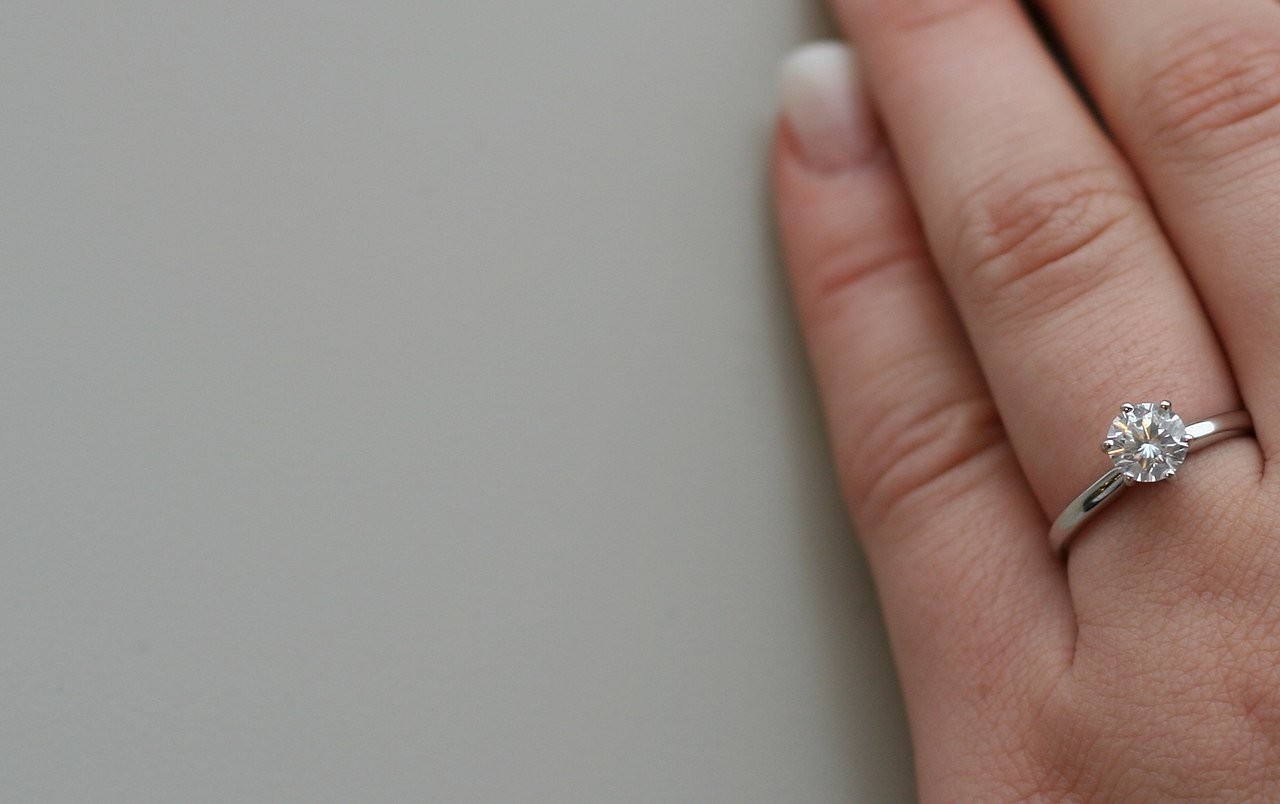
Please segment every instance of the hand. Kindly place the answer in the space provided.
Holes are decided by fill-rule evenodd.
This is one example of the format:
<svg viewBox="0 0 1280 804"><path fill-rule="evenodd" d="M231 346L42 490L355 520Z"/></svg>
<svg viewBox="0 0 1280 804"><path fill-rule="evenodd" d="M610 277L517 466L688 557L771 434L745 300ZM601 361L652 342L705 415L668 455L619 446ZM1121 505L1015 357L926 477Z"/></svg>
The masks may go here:
<svg viewBox="0 0 1280 804"><path fill-rule="evenodd" d="M797 305L823 400L841 480L881 595L914 735L921 796L928 802L1280 800L1280 472L1274 471L1280 450L1280 5L1266 0L1040 0L1089 98L1084 102L1015 0L836 0L836 11L858 54L831 43L802 50L784 69L783 116L774 156L778 208ZM1257 434L1226 440L1190 456L1177 481L1140 485L1093 519L1062 560L1045 540L1052 519L1111 464L1097 449L1121 403L1165 400L1189 422L1242 407L1252 411Z"/></svg>

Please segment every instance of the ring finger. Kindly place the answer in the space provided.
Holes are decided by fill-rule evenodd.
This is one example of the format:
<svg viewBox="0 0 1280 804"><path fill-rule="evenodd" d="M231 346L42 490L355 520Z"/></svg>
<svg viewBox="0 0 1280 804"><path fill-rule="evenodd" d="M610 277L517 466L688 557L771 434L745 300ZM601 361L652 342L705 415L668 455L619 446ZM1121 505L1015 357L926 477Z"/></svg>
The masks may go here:
<svg viewBox="0 0 1280 804"><path fill-rule="evenodd" d="M1245 401L1254 413L1259 441L1274 454L1280 412L1266 401L1280 398L1280 372L1275 359L1280 347L1280 286L1275 267L1280 257L1280 231L1275 224L1280 174L1280 5L1264 0L1167 0L1158 4L1135 0L1110 0L1104 3L1039 0L1070 45L1076 61L1120 143L1143 180L1221 336Z"/></svg>
<svg viewBox="0 0 1280 804"><path fill-rule="evenodd" d="M931 249L967 328L1019 461L1046 514L1052 517L1101 472L1097 441L1120 402L1171 399L1189 421L1239 406L1233 377L1197 297L1126 162L1100 130L1013 0L907 0L888 4L874 0L839 0L837 7L863 57L890 136L921 215ZM1113 554L1095 540L1085 539L1073 551L1073 565L1100 569ZM1193 503L1197 481L1186 479L1173 506ZM1137 506L1170 502L1169 489L1152 489ZM1133 539L1156 537L1152 530Z"/></svg>

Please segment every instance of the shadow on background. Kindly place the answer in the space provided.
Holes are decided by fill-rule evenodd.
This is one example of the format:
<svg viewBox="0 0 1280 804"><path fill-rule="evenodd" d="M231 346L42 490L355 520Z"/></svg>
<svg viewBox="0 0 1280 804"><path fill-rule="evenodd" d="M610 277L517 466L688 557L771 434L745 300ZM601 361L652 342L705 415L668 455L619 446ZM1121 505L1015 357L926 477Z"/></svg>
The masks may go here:
<svg viewBox="0 0 1280 804"><path fill-rule="evenodd" d="M796 534L807 545L814 592L814 616L821 620L830 666L829 681L849 747L848 759L863 787L884 792L882 802L915 801L914 774L905 712L870 571L842 505L815 392L792 311L780 304L775 317L775 338L779 363L786 366L795 453L790 456L797 506L811 512L805 532ZM780 268L778 282L784 281Z"/></svg>
<svg viewBox="0 0 1280 804"><path fill-rule="evenodd" d="M810 512L805 531L796 535L806 543L814 596L814 617L819 619L830 667L829 686L847 744L847 758L860 789L878 791L876 802L911 802L916 800L911 744L901 694L871 573L843 504L825 434L823 418L795 315L788 298L781 245L777 237L767 172L762 179L762 230L774 233L766 245L775 269L769 281L773 283L772 336L778 365L782 367L794 454L789 455L797 508ZM810 2L813 40L839 36L820 2ZM763 131L762 156L767 154L773 131Z"/></svg>

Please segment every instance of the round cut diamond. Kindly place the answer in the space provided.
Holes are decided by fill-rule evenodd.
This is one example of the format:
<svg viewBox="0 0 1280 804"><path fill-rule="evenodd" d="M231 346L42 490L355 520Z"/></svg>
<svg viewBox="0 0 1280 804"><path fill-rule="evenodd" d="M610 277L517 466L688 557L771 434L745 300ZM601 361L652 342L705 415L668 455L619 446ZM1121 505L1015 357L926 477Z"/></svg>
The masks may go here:
<svg viewBox="0 0 1280 804"><path fill-rule="evenodd" d="M1138 482L1156 482L1171 476L1184 462L1188 447L1184 424L1180 417L1159 403L1145 403L1126 408L1113 422L1107 436L1107 451L1114 464L1127 477Z"/></svg>

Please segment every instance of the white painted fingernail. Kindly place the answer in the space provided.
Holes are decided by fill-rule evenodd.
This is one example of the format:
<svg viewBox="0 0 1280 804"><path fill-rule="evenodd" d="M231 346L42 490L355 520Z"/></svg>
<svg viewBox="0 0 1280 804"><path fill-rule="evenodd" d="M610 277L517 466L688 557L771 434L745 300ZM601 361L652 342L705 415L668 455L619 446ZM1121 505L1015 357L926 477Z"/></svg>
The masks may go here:
<svg viewBox="0 0 1280 804"><path fill-rule="evenodd" d="M869 150L877 135L857 77L856 58L847 44L832 41L808 44L793 52L783 61L780 71L780 86L782 113L798 142L801 157L811 168L823 172L836 172L851 165Z"/></svg>

